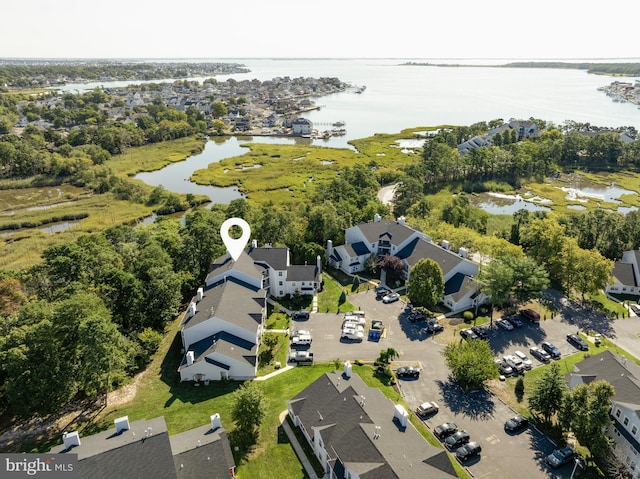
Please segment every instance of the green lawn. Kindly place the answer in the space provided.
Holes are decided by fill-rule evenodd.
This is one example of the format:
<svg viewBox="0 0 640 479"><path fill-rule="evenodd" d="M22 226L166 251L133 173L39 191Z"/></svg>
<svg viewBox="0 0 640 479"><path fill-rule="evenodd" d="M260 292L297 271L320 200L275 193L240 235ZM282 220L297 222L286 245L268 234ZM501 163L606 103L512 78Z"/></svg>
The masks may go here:
<svg viewBox="0 0 640 479"><path fill-rule="evenodd" d="M286 366L289 340L288 339L288 334L284 333L264 333L267 334L275 334L278 339L277 345L270 351L262 344L260 345L258 355L259 361L258 372L258 376L263 376L269 374L282 367ZM279 363L278 367L275 366Z"/></svg>
<svg viewBox="0 0 640 479"><path fill-rule="evenodd" d="M346 302L339 305L339 299L343 291L348 295L350 291L350 288L344 288L328 274L323 273L324 286L324 290L318 294L318 312L344 312L356 309L348 300Z"/></svg>

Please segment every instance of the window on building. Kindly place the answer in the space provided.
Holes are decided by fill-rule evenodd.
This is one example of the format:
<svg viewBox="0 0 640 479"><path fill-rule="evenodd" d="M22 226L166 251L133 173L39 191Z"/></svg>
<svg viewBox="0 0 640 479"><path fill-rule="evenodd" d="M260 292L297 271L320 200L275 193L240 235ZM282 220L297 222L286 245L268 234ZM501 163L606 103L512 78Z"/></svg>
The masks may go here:
<svg viewBox="0 0 640 479"><path fill-rule="evenodd" d="M283 281L279 281L279 286L282 286L283 285Z"/></svg>
<svg viewBox="0 0 640 479"><path fill-rule="evenodd" d="M618 409L615 414L617 418L619 418L621 414L621 411Z"/></svg>
<svg viewBox="0 0 640 479"><path fill-rule="evenodd" d="M296 286L296 282L292 282L292 286L295 287Z"/></svg>
<svg viewBox="0 0 640 479"><path fill-rule="evenodd" d="M636 435L638 429L636 425L635 424L632 428L631 433L634 435Z"/></svg>
<svg viewBox="0 0 640 479"><path fill-rule="evenodd" d="M283 274L282 270L281 272L280 270L278 273L278 276L282 276Z"/></svg>
<svg viewBox="0 0 640 479"><path fill-rule="evenodd" d="M629 422L629 418L627 417L625 417L623 422L624 426L627 426Z"/></svg>

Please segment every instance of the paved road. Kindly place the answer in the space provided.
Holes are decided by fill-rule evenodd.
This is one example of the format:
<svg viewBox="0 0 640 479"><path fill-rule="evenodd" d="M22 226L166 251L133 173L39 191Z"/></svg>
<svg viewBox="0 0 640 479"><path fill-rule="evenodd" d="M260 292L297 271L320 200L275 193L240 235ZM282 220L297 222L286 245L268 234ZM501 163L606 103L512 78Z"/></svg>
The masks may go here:
<svg viewBox="0 0 640 479"><path fill-rule="evenodd" d="M465 464L475 477L533 479L554 477L569 478L573 467L567 466L558 471L550 470L544 463L544 457L554 449L554 445L533 427L516 435L508 435L503 428L504 422L515 414L511 409L497 398L486 393L464 394L449 377L449 370L444 364L441 352L446 342L460 339L455 328L447 327L443 333L433 336L424 332L420 325L409 322L403 312L406 305L401 301L384 305L372 290L350 296L350 300L357 308L366 312L367 320L380 319L386 324L386 334L379 342L367 341L357 342L340 340L340 331L343 314L315 312L308 321L293 321L293 328L311 330L313 337L312 349L317 361L348 360L375 360L382 349L393 347L399 351L400 357L393 365L414 365L423 369L419 380L400 382L400 388L408 404L414 408L423 401L434 400L440 405L440 411L434 416L425 420L426 425L432 428L443 422L452 421L469 432L473 440L478 440L484 449L480 458ZM563 356L576 353L576 349L566 341L566 335L584 329L595 330L617 342L621 346L640 357L640 340L635 336L640 329L640 319L609 320L565 300L558 294L548 296L560 306L561 315L536 325L526 322L522 328L506 331L494 326L490 333L490 343L497 356L513 353L517 348L528 354L528 348L543 341L552 341L561 351ZM534 365L539 364L532 358Z"/></svg>

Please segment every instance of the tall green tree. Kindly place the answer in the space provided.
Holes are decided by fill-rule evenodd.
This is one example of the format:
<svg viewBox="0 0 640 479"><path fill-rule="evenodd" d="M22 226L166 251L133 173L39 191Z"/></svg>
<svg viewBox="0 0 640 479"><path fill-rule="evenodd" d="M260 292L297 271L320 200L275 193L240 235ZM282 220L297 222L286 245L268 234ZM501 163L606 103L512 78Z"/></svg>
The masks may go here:
<svg viewBox="0 0 640 479"><path fill-rule="evenodd" d="M494 355L487 341L472 340L447 344L442 354L444 355L446 365L450 368L453 376L465 389L471 386L481 386L485 381L498 377L499 371L494 359Z"/></svg>
<svg viewBox="0 0 640 479"><path fill-rule="evenodd" d="M251 381L247 381L240 386L233 394L231 417L235 422L236 426L242 433L249 434L253 433L255 429L261 425L265 417L267 405L263 388L257 382Z"/></svg>
<svg viewBox="0 0 640 479"><path fill-rule="evenodd" d="M410 268L410 273L409 280L407 284L407 294L412 304L419 306L433 307L441 300L444 293L444 282L442 270L438 263L429 258L423 258Z"/></svg>
<svg viewBox="0 0 640 479"><path fill-rule="evenodd" d="M530 410L536 414L542 415L545 422L549 424L553 416L561 410L565 393L567 390L567 386L565 382L558 363L552 363L543 373L538 379L531 390L528 400Z"/></svg>
<svg viewBox="0 0 640 479"><path fill-rule="evenodd" d="M609 415L611 407L611 398L615 393L612 385L606 381L601 380L586 384L581 384L565 394L563 405L560 415L560 421L563 427L572 430L580 444L588 448L592 456L599 458L605 458L609 451L609 441L605 433L605 429L611 422Z"/></svg>

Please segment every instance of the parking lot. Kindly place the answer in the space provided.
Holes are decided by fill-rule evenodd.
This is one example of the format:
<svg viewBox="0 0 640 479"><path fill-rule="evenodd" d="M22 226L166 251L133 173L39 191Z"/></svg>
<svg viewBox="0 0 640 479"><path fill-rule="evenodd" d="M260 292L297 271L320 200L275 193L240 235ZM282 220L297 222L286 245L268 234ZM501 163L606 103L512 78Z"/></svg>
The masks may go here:
<svg viewBox="0 0 640 479"><path fill-rule="evenodd" d="M336 360L375 360L383 349L394 347L400 355L394 366L409 365L421 368L421 377L416 380L399 380L399 388L412 410L424 401L436 401L440 407L439 412L423 421L430 429L449 420L469 432L472 440L482 444L482 455L464 464L475 477L510 478L516 475L520 478L569 478L573 467L569 465L557 470L550 470L543 459L555 448L554 444L532 426L518 434L506 434L503 424L516 413L496 397L485 392L465 393L451 380L441 352L446 342L461 340L456 328L448 327L441 333L434 336L425 332L423 323L411 323L403 312L406 306L402 301L386 304L376 298L373 290L349 297L358 310L365 311L368 325L372 319L382 320L385 325L385 334L378 342L366 340L359 342L340 339L341 326L344 313L314 313L306 321L293 321L292 328L310 330L313 338L312 347L316 361L323 362ZM519 349L529 356L529 347L548 340L556 345L565 357L578 351L565 340L567 334L576 332L576 327L560 320L546 320L537 325L525 321L522 327L507 331L494 326L489 332L489 340L497 358ZM541 363L531 357L534 367Z"/></svg>

